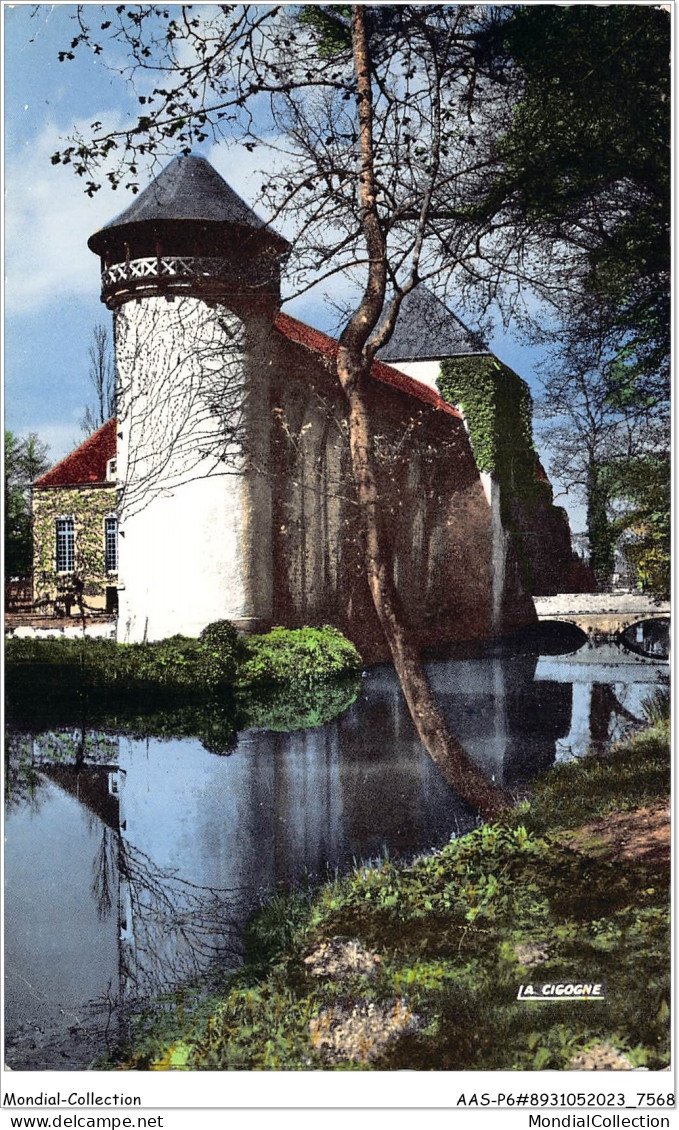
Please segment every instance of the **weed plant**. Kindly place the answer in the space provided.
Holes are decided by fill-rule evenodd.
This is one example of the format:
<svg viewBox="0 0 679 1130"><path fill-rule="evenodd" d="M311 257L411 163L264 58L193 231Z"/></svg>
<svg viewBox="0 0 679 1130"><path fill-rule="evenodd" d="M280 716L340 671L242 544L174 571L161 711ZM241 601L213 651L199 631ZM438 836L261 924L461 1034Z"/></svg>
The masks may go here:
<svg viewBox="0 0 679 1130"><path fill-rule="evenodd" d="M641 707L645 719L651 725L669 721L671 708L671 691L669 677L662 677L659 686L649 695L642 699Z"/></svg>

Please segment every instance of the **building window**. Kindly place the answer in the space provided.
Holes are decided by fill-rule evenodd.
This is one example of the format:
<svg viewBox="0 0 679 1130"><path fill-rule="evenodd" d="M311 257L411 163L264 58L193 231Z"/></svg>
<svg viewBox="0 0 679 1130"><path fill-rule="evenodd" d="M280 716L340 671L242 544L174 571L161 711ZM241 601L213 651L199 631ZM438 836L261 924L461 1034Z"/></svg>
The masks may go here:
<svg viewBox="0 0 679 1130"><path fill-rule="evenodd" d="M117 458L112 458L107 461L107 465L106 476L107 480L111 481L116 479L117 467Z"/></svg>
<svg viewBox="0 0 679 1130"><path fill-rule="evenodd" d="M61 573L71 573L74 569L74 518L58 518L56 522L56 572Z"/></svg>
<svg viewBox="0 0 679 1130"><path fill-rule="evenodd" d="M117 572L118 566L118 522L116 516L110 516L105 519L105 568L107 572Z"/></svg>

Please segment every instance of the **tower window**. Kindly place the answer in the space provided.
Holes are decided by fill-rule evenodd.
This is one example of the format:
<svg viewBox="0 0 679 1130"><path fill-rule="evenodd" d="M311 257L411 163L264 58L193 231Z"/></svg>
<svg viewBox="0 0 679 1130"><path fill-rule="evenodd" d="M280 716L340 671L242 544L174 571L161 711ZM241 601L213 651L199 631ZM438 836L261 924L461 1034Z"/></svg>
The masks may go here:
<svg viewBox="0 0 679 1130"><path fill-rule="evenodd" d="M56 523L56 571L60 573L67 573L74 571L74 518L57 518Z"/></svg>
<svg viewBox="0 0 679 1130"><path fill-rule="evenodd" d="M106 475L107 481L116 480L117 464L117 458L112 458L107 461Z"/></svg>
<svg viewBox="0 0 679 1130"><path fill-rule="evenodd" d="M105 568L107 572L117 572L118 566L118 519L114 516L110 516L105 519Z"/></svg>

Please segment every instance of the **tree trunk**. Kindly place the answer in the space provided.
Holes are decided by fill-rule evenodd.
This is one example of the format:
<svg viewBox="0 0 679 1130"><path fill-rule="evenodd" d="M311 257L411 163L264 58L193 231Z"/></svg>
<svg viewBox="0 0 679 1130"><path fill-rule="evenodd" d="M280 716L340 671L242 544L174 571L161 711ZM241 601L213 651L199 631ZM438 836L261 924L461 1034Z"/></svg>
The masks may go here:
<svg viewBox="0 0 679 1130"><path fill-rule="evenodd" d="M366 574L374 605L388 644L405 699L419 738L445 779L468 804L477 809L487 819L494 819L510 802L510 798L487 779L470 758L459 741L450 730L429 686L418 650L413 646L403 622L399 599L395 589L391 555L381 527L379 490L376 482L370 421L362 390L343 364L338 363L338 374L349 401L350 422L349 431L352 468L363 526Z"/></svg>
<svg viewBox="0 0 679 1130"><path fill-rule="evenodd" d="M607 504L609 500L609 491L605 481L606 470L592 460L588 468L586 494L587 529L590 551L590 566L595 576L599 589L605 591L610 585L614 562L614 548L615 536L607 515Z"/></svg>
<svg viewBox="0 0 679 1130"><path fill-rule="evenodd" d="M367 341L383 313L387 274L387 246L378 211L374 167L371 69L363 6L355 5L352 10L352 34L357 85L357 103L361 157L360 190L363 229L369 256L368 278L363 297L340 338L336 370L348 403L351 463L363 529L366 573L371 594L417 734L444 777L460 796L489 820L497 816L511 802L508 795L491 783L472 761L456 737L451 732L429 686L418 651L411 642L403 620L393 578L393 564L390 549L381 527L379 491L374 458L373 436L365 394L375 350Z"/></svg>

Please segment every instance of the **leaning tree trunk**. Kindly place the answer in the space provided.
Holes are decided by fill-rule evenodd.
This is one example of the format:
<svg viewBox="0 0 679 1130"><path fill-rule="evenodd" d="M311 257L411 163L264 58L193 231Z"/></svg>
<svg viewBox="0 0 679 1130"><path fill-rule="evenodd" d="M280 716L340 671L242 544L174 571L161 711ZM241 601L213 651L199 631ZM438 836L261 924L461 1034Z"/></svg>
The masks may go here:
<svg viewBox="0 0 679 1130"><path fill-rule="evenodd" d="M393 579L393 566L389 544L381 528L379 491L376 472L372 430L365 394L376 346L367 343L384 309L387 274L387 246L377 207L377 194L374 171L373 112L370 58L363 5L355 5L352 10L352 37L357 87L357 105L360 145L360 198L363 230L369 257L368 279L363 297L340 338L337 362L338 377L348 402L351 463L363 529L366 573L371 594L413 722L420 740L448 782L466 802L478 809L487 820L494 817L509 804L509 796L490 782L474 763L451 731L430 689L419 654L404 624Z"/></svg>
<svg viewBox="0 0 679 1130"><path fill-rule="evenodd" d="M412 644L402 618L400 602L394 586L391 553L381 527L379 490L376 479L371 426L360 379L354 379L349 368L339 360L338 374L349 403L349 431L352 468L363 526L366 575L374 605L388 644L404 696L419 738L446 780L468 804L479 810L486 819L492 819L510 803L510 798L488 780L473 762L450 729L432 693L418 651Z"/></svg>

